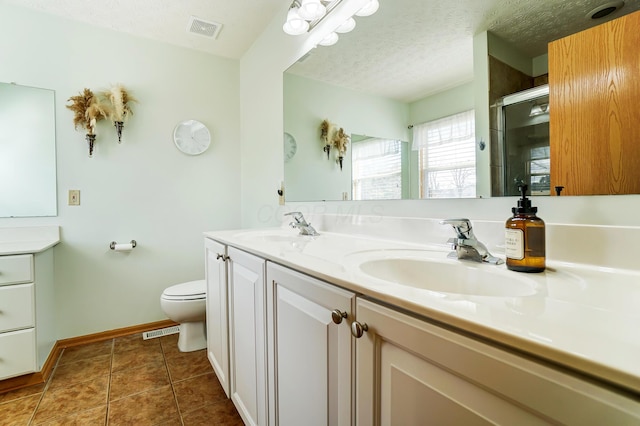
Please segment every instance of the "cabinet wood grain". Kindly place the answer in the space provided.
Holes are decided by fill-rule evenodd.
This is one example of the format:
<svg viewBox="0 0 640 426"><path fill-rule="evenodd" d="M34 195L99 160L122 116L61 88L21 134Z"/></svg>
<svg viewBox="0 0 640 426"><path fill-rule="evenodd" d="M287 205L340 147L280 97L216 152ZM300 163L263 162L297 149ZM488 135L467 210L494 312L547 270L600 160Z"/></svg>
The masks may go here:
<svg viewBox="0 0 640 426"><path fill-rule="evenodd" d="M549 43L550 125L551 151L551 186L565 186L562 195L592 195L640 193L640 80L640 12L636 12L584 31Z"/></svg>

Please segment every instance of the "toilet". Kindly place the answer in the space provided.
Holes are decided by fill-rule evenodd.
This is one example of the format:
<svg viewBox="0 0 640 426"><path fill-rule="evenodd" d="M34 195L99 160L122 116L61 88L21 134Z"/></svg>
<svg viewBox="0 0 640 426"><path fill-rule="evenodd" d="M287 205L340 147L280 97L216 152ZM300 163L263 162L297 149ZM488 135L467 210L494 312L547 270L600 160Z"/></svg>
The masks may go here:
<svg viewBox="0 0 640 426"><path fill-rule="evenodd" d="M162 309L169 319L179 323L179 330L178 347L181 352L190 352L206 348L206 327L205 323L206 305L206 284L205 280L197 280L174 285L167 288L163 291L160 300Z"/></svg>

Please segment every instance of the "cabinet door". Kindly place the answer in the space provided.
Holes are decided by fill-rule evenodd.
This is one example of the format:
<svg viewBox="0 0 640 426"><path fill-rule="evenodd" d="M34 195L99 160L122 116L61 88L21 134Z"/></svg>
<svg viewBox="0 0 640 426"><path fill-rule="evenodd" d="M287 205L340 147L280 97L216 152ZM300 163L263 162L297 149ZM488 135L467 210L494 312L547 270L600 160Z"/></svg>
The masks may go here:
<svg viewBox="0 0 640 426"><path fill-rule="evenodd" d="M640 424L640 404L637 400L582 380L573 376L498 348L477 341L368 301L358 299L356 310L357 322L367 324L368 330L356 343L356 420L359 425L432 425L450 424L473 425L502 424L506 425L561 424L599 425L608 424Z"/></svg>
<svg viewBox="0 0 640 426"><path fill-rule="evenodd" d="M228 310L226 256L226 246L209 239L205 239L205 273L207 285L207 309L206 313L207 347L208 358L227 396L229 396L229 362L228 339Z"/></svg>
<svg viewBox="0 0 640 426"><path fill-rule="evenodd" d="M0 333L0 380L34 372L36 371L36 335L34 327L29 329Z"/></svg>
<svg viewBox="0 0 640 426"><path fill-rule="evenodd" d="M265 288L264 260L236 249L228 247L229 283L229 335L231 368L230 381L231 398L245 423L249 425L267 425L266 334Z"/></svg>
<svg viewBox="0 0 640 426"><path fill-rule="evenodd" d="M636 12L595 27L549 43L550 124L551 152L551 186L565 186L561 195L640 194L640 109L637 104L640 97L640 80L637 75L640 65L640 12Z"/></svg>
<svg viewBox="0 0 640 426"><path fill-rule="evenodd" d="M284 267L268 263L267 276L270 288L268 300L270 327L269 335L275 338L272 357L275 382L273 392L276 418L274 423L282 426L313 425L350 425L352 420L352 352L353 340L350 334L354 294Z"/></svg>

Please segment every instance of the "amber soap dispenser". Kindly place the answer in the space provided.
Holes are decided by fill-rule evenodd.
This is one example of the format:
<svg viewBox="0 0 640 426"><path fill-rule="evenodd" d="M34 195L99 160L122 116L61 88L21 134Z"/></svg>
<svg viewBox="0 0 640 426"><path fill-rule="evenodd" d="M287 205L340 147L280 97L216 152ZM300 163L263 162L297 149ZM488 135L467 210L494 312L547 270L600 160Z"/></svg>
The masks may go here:
<svg viewBox="0 0 640 426"><path fill-rule="evenodd" d="M522 197L518 202L516 207L512 208L513 216L506 222L505 239L506 264L508 269L521 272L541 272L545 270L545 224L543 220L536 216L537 211L537 207L532 207L530 199L526 198L527 185L523 185L519 187Z"/></svg>

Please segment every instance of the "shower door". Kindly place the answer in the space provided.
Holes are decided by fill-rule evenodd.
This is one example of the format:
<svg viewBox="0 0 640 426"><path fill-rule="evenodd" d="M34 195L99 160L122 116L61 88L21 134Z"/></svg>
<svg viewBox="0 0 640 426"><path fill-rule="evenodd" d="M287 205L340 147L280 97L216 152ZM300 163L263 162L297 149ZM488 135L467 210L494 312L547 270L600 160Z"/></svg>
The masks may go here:
<svg viewBox="0 0 640 426"><path fill-rule="evenodd" d="M501 103L501 110L498 115L499 133L502 137L504 173L504 195L511 196L519 194L518 187L523 184L528 185L531 195L550 195L550 159L549 136L549 85L543 85L503 97Z"/></svg>

